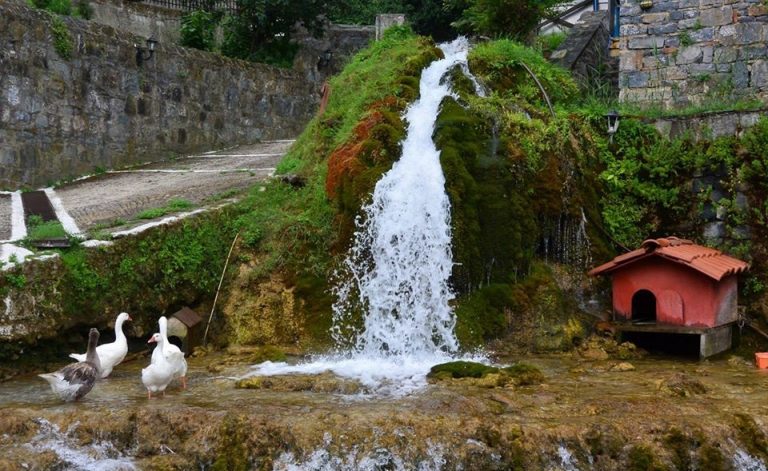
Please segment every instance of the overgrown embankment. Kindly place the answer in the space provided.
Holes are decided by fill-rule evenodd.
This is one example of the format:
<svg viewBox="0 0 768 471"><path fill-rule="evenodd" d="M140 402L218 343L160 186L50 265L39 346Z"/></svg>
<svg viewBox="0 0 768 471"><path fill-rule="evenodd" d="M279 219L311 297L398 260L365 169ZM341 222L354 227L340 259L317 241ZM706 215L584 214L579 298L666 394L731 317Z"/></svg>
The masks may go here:
<svg viewBox="0 0 768 471"><path fill-rule="evenodd" d="M443 101L434 136L441 154L452 211L453 255L456 263L451 282L456 293L457 334L466 349L499 338L526 350L543 351L569 349L586 335L591 318L584 314L585 300L596 297L602 287L584 281L585 270L650 237L677 235L712 245L753 262L753 271L744 280L742 294L752 316L763 317L768 311L763 281L768 257L768 188L761 177L768 163L768 121L763 121L739 138L696 141L685 136L669 141L638 120L624 119L611 143L605 130L604 106L595 106L564 71L546 62L538 53L508 40L481 44L470 53L470 67L490 93L484 98L475 95L473 84L457 69L450 76L458 96ZM277 173L296 175L291 186L277 179L258 187L233 207L104 249L69 252L39 275L34 265L5 273L0 288L28 301L22 317L3 321L23 329L36 316L53 321L41 334L16 336L28 342L56 333L53 325L105 324L119 310L133 310L147 318L137 323L147 330L157 316L184 303L210 304L225 254L234 235L240 233L212 332L218 343L293 345L304 351L328 347L334 268L347 249L362 204L366 202L377 180L399 156L404 127L400 114L417 96L420 71L441 53L430 41L398 28L360 54L330 84L331 94L325 111L315 117L281 164ZM555 107L551 112L529 70L537 77Z"/></svg>

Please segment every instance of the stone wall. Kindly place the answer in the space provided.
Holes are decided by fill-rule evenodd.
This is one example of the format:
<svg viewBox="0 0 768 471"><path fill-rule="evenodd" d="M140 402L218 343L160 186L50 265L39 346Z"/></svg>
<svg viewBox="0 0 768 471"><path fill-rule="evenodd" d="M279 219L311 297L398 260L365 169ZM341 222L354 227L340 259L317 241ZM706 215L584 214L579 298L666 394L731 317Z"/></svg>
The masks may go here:
<svg viewBox="0 0 768 471"><path fill-rule="evenodd" d="M181 23L181 11L164 9L146 5L139 2L119 0L91 0L90 4L93 9L92 21L116 28L144 38L153 37L161 43L170 44L178 44L180 35L179 31Z"/></svg>
<svg viewBox="0 0 768 471"><path fill-rule="evenodd" d="M153 58L138 66L134 44L144 44L145 39L107 26L66 17L56 17L18 3L0 2L0 189L35 187L104 169L120 167L215 148L253 142L263 139L290 138L297 136L315 112L322 80L340 68L346 58L373 38L373 29L363 29L356 35L340 30L304 47L291 70L224 58L218 55L179 47L162 41ZM57 40L72 49L64 58L55 48L54 21L65 24L64 38ZM331 63L319 68L318 59L325 48L336 52Z"/></svg>
<svg viewBox="0 0 768 471"><path fill-rule="evenodd" d="M621 4L621 36L617 45L620 57L620 99L624 101L660 105L669 108L700 104L715 100L732 100L742 98L768 99L768 6L761 0L654 0L652 8L641 10L640 0L629 0Z"/></svg>
<svg viewBox="0 0 768 471"><path fill-rule="evenodd" d="M610 63L615 59L610 57L609 50L610 34L608 28L609 15L607 11L590 11L582 14L578 22L568 30L566 40L549 56L552 62L572 71L575 77L584 84L588 86L603 82L613 85L609 72L616 66Z"/></svg>

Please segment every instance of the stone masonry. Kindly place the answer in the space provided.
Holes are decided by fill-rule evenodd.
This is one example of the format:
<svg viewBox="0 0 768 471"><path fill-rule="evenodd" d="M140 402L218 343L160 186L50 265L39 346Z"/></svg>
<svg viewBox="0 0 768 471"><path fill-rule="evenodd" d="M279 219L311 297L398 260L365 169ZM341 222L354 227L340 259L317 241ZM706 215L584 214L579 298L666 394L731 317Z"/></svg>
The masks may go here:
<svg viewBox="0 0 768 471"><path fill-rule="evenodd" d="M654 0L652 8L641 10L640 0L628 0L621 5L621 36L613 48L618 48L620 59L620 100L627 102L662 105L665 109L701 104L715 99L726 100L749 98L768 99L768 7L763 0Z"/></svg>
<svg viewBox="0 0 768 471"><path fill-rule="evenodd" d="M346 43L347 32L334 30L334 36L309 46L297 58L294 69L283 69L226 58L219 55L160 43L153 57L137 65L135 44L144 45L144 39L99 23L51 15L20 3L0 1L0 190L39 186L105 169L110 169L212 149L256 142L263 139L293 138L299 134L316 110L321 82L337 69L350 54L374 36L372 29ZM333 62L319 70L318 63L319 52L329 48L335 52ZM71 52L62 56L55 46L56 42L71 46ZM64 23L65 31L57 36L55 23Z"/></svg>

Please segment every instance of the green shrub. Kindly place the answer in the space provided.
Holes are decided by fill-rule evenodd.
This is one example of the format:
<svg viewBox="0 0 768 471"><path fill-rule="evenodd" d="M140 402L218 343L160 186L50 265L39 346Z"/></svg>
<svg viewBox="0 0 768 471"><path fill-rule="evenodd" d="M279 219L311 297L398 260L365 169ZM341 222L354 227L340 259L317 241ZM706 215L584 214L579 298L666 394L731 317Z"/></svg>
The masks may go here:
<svg viewBox="0 0 768 471"><path fill-rule="evenodd" d="M210 51L215 48L215 31L219 21L219 15L216 13L202 10L199 10L185 14L182 18L180 30L180 42L182 46Z"/></svg>
<svg viewBox="0 0 768 471"><path fill-rule="evenodd" d="M50 27L55 49L61 58L67 60L71 57L72 49L73 49L72 40L68 27L66 25L59 17L51 15L50 18Z"/></svg>

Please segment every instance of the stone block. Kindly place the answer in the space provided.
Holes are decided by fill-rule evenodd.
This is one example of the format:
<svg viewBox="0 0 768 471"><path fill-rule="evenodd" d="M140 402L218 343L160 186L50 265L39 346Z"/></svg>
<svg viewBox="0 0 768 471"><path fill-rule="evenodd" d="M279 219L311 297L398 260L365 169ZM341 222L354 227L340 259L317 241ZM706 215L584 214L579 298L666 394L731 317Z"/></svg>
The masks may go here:
<svg viewBox="0 0 768 471"><path fill-rule="evenodd" d="M630 88L640 88L648 86L649 74L646 72L631 72L626 74L627 80L627 86Z"/></svg>
<svg viewBox="0 0 768 471"><path fill-rule="evenodd" d="M688 67L689 75L699 76L703 74L711 75L716 72L715 64L710 63L702 63L698 64L690 64Z"/></svg>
<svg viewBox="0 0 768 471"><path fill-rule="evenodd" d="M661 48L664 46L664 42L665 38L662 36L640 36L642 37L629 38L628 45L629 49L646 49Z"/></svg>
<svg viewBox="0 0 768 471"><path fill-rule="evenodd" d="M735 40L736 44L750 44L762 41L765 36L764 33L765 25L761 23L740 23L735 26Z"/></svg>
<svg viewBox="0 0 768 471"><path fill-rule="evenodd" d="M700 12L699 19L702 26L720 26L729 24L733 22L733 9L730 5L718 8L713 8L705 9Z"/></svg>
<svg viewBox="0 0 768 471"><path fill-rule="evenodd" d="M742 47L739 52L738 60L752 61L758 59L764 59L768 57L768 51L765 46L758 44Z"/></svg>
<svg viewBox="0 0 768 471"><path fill-rule="evenodd" d="M760 5L753 5L748 7L747 12L748 16L757 17L768 15L768 6L764 4Z"/></svg>
<svg viewBox="0 0 768 471"><path fill-rule="evenodd" d="M676 60L676 64L681 65L696 63L701 61L703 57L703 52L702 47L696 45L692 45L694 46L685 47L680 50L677 55Z"/></svg>
<svg viewBox="0 0 768 471"><path fill-rule="evenodd" d="M625 36L632 36L637 35L644 34L648 31L648 27L646 25L630 24L625 25L620 25L620 35Z"/></svg>
<svg viewBox="0 0 768 471"><path fill-rule="evenodd" d="M702 58L702 62L705 63L712 63L713 61L714 48L711 46L707 46L702 48L703 55Z"/></svg>
<svg viewBox="0 0 768 471"><path fill-rule="evenodd" d="M715 67L717 72L722 73L727 73L731 72L732 67L730 63L726 63L718 64L716 62Z"/></svg>
<svg viewBox="0 0 768 471"><path fill-rule="evenodd" d="M678 31L678 27L677 23L669 23L658 26L648 26L648 34L667 34L674 33Z"/></svg>
<svg viewBox="0 0 768 471"><path fill-rule="evenodd" d="M643 65L643 51L625 51L620 57L619 66L620 70L625 71L633 71L640 70Z"/></svg>
<svg viewBox="0 0 768 471"><path fill-rule="evenodd" d="M713 57L713 61L718 64L734 62L738 59L738 53L737 49L730 47L719 47L714 50Z"/></svg>
<svg viewBox="0 0 768 471"><path fill-rule="evenodd" d="M768 87L768 61L764 60L759 60L752 63L751 68L751 73L752 81L751 86L758 88L763 88Z"/></svg>
<svg viewBox="0 0 768 471"><path fill-rule="evenodd" d="M659 24L668 22L670 18L669 12L661 12L657 13L652 13L642 14L640 17L642 23L649 24Z"/></svg>
<svg viewBox="0 0 768 471"><path fill-rule="evenodd" d="M708 28L704 28L696 30L690 31L689 34L691 38L694 42L702 42L709 41L713 40L714 36L714 28L710 27Z"/></svg>
<svg viewBox="0 0 768 471"><path fill-rule="evenodd" d="M679 81L687 79L689 75L687 69L687 68L676 66L670 66L663 69L663 75L666 80Z"/></svg>
<svg viewBox="0 0 768 471"><path fill-rule="evenodd" d="M676 47L680 46L680 41L678 37L674 36L671 36L666 39L665 40L665 47Z"/></svg>

